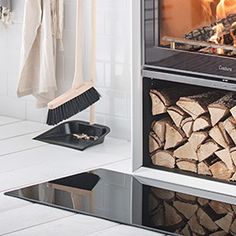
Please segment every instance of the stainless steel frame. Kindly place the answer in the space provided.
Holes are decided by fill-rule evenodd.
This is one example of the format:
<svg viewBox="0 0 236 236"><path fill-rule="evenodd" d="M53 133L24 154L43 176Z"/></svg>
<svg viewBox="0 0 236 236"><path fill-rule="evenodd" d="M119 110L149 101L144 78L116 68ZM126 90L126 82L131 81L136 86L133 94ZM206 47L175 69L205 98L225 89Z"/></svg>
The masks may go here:
<svg viewBox="0 0 236 236"><path fill-rule="evenodd" d="M132 0L132 7L133 11L132 15L133 35L132 44L133 50L132 57L133 65L132 75L133 79L132 80L132 147L133 169L135 177L142 176L151 179L154 183L159 180L163 182L167 182L173 185L179 185L191 187L194 189L201 189L210 192L214 192L230 196L235 196L236 192L236 186L224 183L211 181L204 179L184 175L165 171L148 168L143 166L143 103L142 99L143 93L143 79L144 77L166 81L185 83L223 89L232 91L236 91L236 84L226 78L223 81L222 78L216 79L212 79L199 75L198 77L189 75L185 75L177 72L173 73L170 71L167 73L156 68L147 67L144 63L144 45L143 28L139 26L142 25L141 17L143 13L142 8L143 0Z"/></svg>
<svg viewBox="0 0 236 236"><path fill-rule="evenodd" d="M132 44L132 53L133 51L132 58L132 78L133 76L132 83L132 129L132 146L133 168L133 172L143 166L143 161L142 157L143 149L142 145L143 141L142 136L142 90L142 77L141 73L142 69L142 63L143 63L141 55L141 49L144 49L141 41L142 37L141 29L140 25L142 24L141 19L141 9L142 9L141 5L143 1L142 0L136 1L138 0L132 0L132 7L133 11L132 16L132 27L133 31L132 33L133 37Z"/></svg>
<svg viewBox="0 0 236 236"><path fill-rule="evenodd" d="M145 69L143 69L142 72L142 76L144 77L161 80L173 82L185 83L195 85L203 86L207 87L214 88L222 89L232 91L236 91L236 83L230 83L229 80L225 79L226 80L222 80L216 81L218 80L212 80L204 78L198 77L193 77L182 75L166 73L160 71L156 71Z"/></svg>

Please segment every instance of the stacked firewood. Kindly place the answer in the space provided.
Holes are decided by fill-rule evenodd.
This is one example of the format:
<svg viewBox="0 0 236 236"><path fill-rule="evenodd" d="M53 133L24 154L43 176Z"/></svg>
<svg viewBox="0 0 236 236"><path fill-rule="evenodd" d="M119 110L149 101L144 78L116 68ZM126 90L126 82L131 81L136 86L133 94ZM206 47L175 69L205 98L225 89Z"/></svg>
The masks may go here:
<svg viewBox="0 0 236 236"><path fill-rule="evenodd" d="M211 176L215 178L230 181L236 181L236 93L217 90L212 90L191 86L181 85L181 86L159 90L153 88L150 92L150 96L152 101L152 114L154 118L149 136L149 152L153 164L157 166L167 167L172 169L177 168L182 170L189 171L203 175Z"/></svg>
<svg viewBox="0 0 236 236"><path fill-rule="evenodd" d="M153 227L186 236L199 235L219 236L236 235L236 206L226 203L206 199L185 194L157 188L151 188L149 191L148 207L150 223Z"/></svg>

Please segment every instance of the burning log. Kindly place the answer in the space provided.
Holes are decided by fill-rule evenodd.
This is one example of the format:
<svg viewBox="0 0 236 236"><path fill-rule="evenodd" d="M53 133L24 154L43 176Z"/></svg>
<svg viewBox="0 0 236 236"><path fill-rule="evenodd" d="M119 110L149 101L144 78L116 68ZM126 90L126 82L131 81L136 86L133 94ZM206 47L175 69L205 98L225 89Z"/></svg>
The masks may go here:
<svg viewBox="0 0 236 236"><path fill-rule="evenodd" d="M181 144L185 141L185 136L184 132L180 129L173 125L171 125L167 123L166 125L165 144L164 149L166 150L172 148L174 148Z"/></svg>
<svg viewBox="0 0 236 236"><path fill-rule="evenodd" d="M222 92L218 91L210 91L212 92L208 92L196 95L185 97L180 97L176 104L186 112L195 120L200 116L208 112L208 108L207 110L208 105L214 102L220 98L221 96L222 98Z"/></svg>
<svg viewBox="0 0 236 236"><path fill-rule="evenodd" d="M175 159L172 152L170 151L161 150L159 151L158 151L151 157L152 161L153 164L159 166L170 168L175 168Z"/></svg>
<svg viewBox="0 0 236 236"><path fill-rule="evenodd" d="M231 27L230 34L230 35L233 39L233 46L236 47L236 22L234 22Z"/></svg>
<svg viewBox="0 0 236 236"><path fill-rule="evenodd" d="M214 126L221 120L227 117L230 113L230 109L232 109L235 105L236 107L236 94L231 92L208 106L208 109L210 114L212 126Z"/></svg>
<svg viewBox="0 0 236 236"><path fill-rule="evenodd" d="M224 33L224 25L222 23L215 25L213 28L214 32L215 32L213 36L209 39L209 42L214 42L216 44L222 44L224 43L223 39L224 41L223 35L224 35L223 31ZM223 56L224 52L224 49L219 48L218 50L217 48L217 53L221 55L222 54Z"/></svg>
<svg viewBox="0 0 236 236"><path fill-rule="evenodd" d="M185 35L185 38L193 40L201 41L205 41L207 42L215 33L215 31L213 29L213 27L217 25L222 24L226 32L230 30L230 26L235 22L236 22L236 14L232 14L230 15L229 15L225 18L221 19L210 25L202 27L203 28L196 29L192 31Z"/></svg>

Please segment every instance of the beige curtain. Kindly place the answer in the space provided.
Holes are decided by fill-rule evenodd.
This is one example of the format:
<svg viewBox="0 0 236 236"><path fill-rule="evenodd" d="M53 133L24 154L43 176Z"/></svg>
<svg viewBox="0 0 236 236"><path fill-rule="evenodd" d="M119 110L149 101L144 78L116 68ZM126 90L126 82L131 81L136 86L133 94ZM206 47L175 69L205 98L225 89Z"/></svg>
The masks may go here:
<svg viewBox="0 0 236 236"><path fill-rule="evenodd" d="M62 37L63 21L63 0L26 0L25 3L24 19L23 24L23 36L22 41L20 77L17 91L17 95L20 97L29 95L33 95L37 101L37 107L45 107L49 101L55 98L55 95L57 90L56 73L56 51L58 39L61 41Z"/></svg>

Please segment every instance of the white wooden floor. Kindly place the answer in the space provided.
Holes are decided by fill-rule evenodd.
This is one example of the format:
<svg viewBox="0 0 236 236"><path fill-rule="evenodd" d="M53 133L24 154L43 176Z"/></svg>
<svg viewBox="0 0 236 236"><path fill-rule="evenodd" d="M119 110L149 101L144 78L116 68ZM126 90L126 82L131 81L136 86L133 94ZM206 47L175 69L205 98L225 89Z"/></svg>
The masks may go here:
<svg viewBox="0 0 236 236"><path fill-rule="evenodd" d="M36 204L5 196L4 192L22 187L89 170L96 168L101 167L131 174L130 144L126 141L110 138L106 138L105 143L82 152L66 148L45 144L31 139L49 128L45 125L38 123L26 121L21 121L16 119L0 116L0 235L44 236L53 235L58 235L77 236L84 235L99 236L122 235L127 236L131 235L142 236L153 236L159 234L152 232L130 227L99 219L56 209Z"/></svg>

